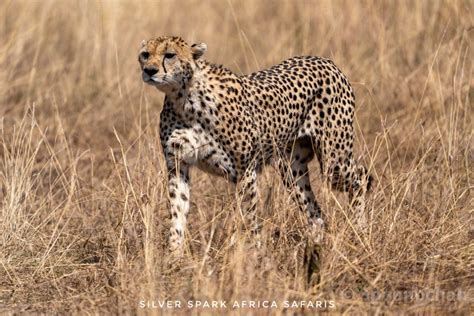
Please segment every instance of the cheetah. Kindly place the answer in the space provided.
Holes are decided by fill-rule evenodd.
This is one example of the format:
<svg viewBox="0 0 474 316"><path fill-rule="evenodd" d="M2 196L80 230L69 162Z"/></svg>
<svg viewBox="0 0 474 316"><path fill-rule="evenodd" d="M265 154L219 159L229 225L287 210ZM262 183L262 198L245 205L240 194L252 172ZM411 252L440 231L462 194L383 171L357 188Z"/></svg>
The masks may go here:
<svg viewBox="0 0 474 316"><path fill-rule="evenodd" d="M354 130L353 125L355 102L353 90L346 77L331 60L312 56L292 57L270 68L247 75L237 75L225 67L207 62L202 58L208 47L203 43L190 45L179 37L164 36L142 42L138 57L144 82L155 87L166 95L160 117L160 137L168 174L168 188L171 222L169 245L171 254L179 256L183 253L184 235L190 204L189 169L193 165L209 173L224 177L236 185L242 212L249 230L258 234L260 226L257 214L258 193L257 186L257 176L264 166L272 162L299 208L306 213L310 235L315 244L321 244L324 225L320 208L311 189L308 164L316 155L323 175L334 189L347 192L352 205L362 218L365 206L364 197L370 186L371 178L364 166L357 164L353 157Z"/></svg>

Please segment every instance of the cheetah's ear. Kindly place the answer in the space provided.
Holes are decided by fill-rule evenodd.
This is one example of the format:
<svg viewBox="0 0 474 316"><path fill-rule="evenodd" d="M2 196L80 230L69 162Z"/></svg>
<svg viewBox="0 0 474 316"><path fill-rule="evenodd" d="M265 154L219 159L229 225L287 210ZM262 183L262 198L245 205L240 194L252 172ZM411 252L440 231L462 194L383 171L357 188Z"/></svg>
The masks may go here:
<svg viewBox="0 0 474 316"><path fill-rule="evenodd" d="M146 45L147 41L148 40L142 40L141 43L141 48L142 48Z"/></svg>
<svg viewBox="0 0 474 316"><path fill-rule="evenodd" d="M203 56L204 54L207 50L207 45L204 43L198 43L191 45L191 49L193 57L196 60Z"/></svg>

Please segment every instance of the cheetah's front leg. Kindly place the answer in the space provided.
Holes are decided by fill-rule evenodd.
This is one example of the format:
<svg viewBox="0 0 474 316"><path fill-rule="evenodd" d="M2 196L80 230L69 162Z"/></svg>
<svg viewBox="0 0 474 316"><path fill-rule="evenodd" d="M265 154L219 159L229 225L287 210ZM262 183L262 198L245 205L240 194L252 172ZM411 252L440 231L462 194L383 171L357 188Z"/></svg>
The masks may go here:
<svg viewBox="0 0 474 316"><path fill-rule="evenodd" d="M184 248L184 237L190 202L189 173L189 167L196 162L198 155L198 137L191 132L193 131L186 129L175 129L168 138L163 139L165 156L168 172L168 188L170 208L171 222L169 242L169 247L173 257L178 258L182 256Z"/></svg>
<svg viewBox="0 0 474 316"><path fill-rule="evenodd" d="M171 219L171 223L169 241L169 248L173 257L178 258L182 256L184 247L184 235L186 227L187 216L189 212L190 197L189 180L189 167L184 163L179 163L168 167L168 173L169 177L168 186Z"/></svg>
<svg viewBox="0 0 474 316"><path fill-rule="evenodd" d="M196 163L198 159L199 137L190 129L178 129L173 131L173 132L165 144L165 150L168 155L178 162L184 162L191 165Z"/></svg>
<svg viewBox="0 0 474 316"><path fill-rule="evenodd" d="M247 230L251 232L255 238L257 247L260 245L260 238L259 233L260 229L260 225L257 214L257 208L259 197L258 197L257 174L256 168L252 166L247 168L243 176L239 181L237 187L236 193L238 194L237 199L240 203L240 209L243 216L245 227L246 225Z"/></svg>

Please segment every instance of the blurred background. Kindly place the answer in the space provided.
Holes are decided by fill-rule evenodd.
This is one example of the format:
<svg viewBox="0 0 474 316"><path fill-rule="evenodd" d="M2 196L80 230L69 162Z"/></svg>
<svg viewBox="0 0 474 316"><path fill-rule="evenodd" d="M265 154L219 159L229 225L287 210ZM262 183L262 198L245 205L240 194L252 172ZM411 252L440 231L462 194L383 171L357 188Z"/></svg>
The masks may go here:
<svg viewBox="0 0 474 316"><path fill-rule="evenodd" d="M472 302L473 225L472 221L473 155L473 63L474 1L209 1L50 1L3 0L0 7L0 311L150 313L161 311L138 309L139 299L276 299L335 299L338 311L387 312L468 310ZM245 252L244 231L236 247L229 242L239 220L233 204L233 188L224 181L197 171L192 174L192 207L188 234L189 246L184 268L178 271L167 268L165 255L168 220L164 169L158 135L159 115L164 95L142 82L137 57L141 40L162 35L179 35L189 43L204 42L208 44L207 60L224 65L240 75L262 69L295 55L315 55L331 58L351 81L356 93L356 155L371 169L376 181L369 203L370 228L367 234L356 229L345 196L328 189L320 178L317 163L312 163L312 185L325 212L328 232L320 283L309 288L303 281L302 258L305 221L269 167L260 180L265 243L261 252L251 257ZM464 292L463 300L422 301L387 298L366 302L363 293L431 289ZM352 297L339 295L349 289Z"/></svg>

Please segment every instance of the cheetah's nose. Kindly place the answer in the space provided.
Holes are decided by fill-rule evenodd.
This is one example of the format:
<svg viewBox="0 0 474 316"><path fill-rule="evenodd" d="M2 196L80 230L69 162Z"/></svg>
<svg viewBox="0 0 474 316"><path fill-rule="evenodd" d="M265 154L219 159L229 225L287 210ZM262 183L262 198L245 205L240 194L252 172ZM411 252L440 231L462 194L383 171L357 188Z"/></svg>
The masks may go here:
<svg viewBox="0 0 474 316"><path fill-rule="evenodd" d="M154 67L146 67L148 68L144 68L143 71L150 76L152 76L158 72L158 69Z"/></svg>

